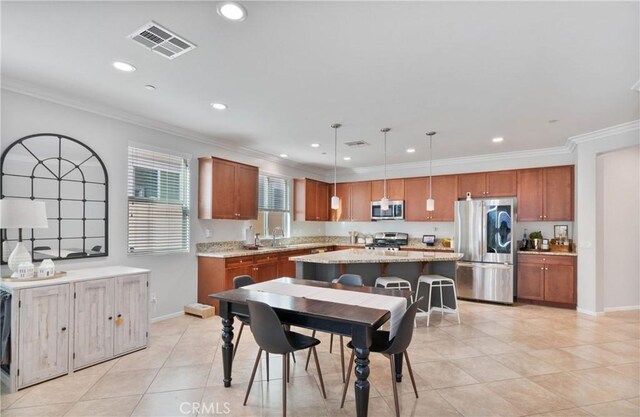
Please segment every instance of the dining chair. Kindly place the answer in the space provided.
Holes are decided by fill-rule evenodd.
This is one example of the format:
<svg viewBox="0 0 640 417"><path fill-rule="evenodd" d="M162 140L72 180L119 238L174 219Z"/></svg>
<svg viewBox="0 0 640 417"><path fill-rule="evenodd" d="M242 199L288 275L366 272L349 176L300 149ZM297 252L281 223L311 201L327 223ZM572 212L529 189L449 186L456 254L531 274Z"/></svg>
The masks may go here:
<svg viewBox="0 0 640 417"><path fill-rule="evenodd" d="M290 365L288 359L290 354L298 350L309 349L313 353L323 396L326 400L326 393L317 353L315 346L321 343L318 339L285 329L274 310L268 304L252 300L247 300L251 319L250 324L251 329L259 348L249 382L243 405L246 405L255 376L258 365L263 351L274 354L282 354L282 388L283 416L286 416L286 389L289 378Z"/></svg>
<svg viewBox="0 0 640 417"><path fill-rule="evenodd" d="M334 283L338 283L343 285L360 287L364 286L363 281L361 276L356 274L342 274L340 277L332 281ZM344 351L344 347L343 336L341 335L339 336L340 342L341 365L342 379L345 383L345 372ZM332 353L333 339L334 335L332 332L330 335L329 349L329 353ZM310 353L309 353L306 362L305 369L307 371L310 360ZM312 333L311 337L315 337L316 332L315 329Z"/></svg>
<svg viewBox="0 0 640 417"><path fill-rule="evenodd" d="M233 285L234 289L236 289L256 283L250 275L241 275L233 278ZM237 339L236 340L232 357L235 358L236 353L242 334L245 325L249 325L249 318L247 317L237 316L237 317L241 323ZM267 357L267 365L268 363L268 355Z"/></svg>
<svg viewBox="0 0 640 417"><path fill-rule="evenodd" d="M403 315L396 334L393 339L389 340L389 331L378 330L373 335L371 348L369 348L370 352L375 352L380 353L389 359L390 364L395 406L396 417L400 417L400 412L396 378L395 359L395 355L402 354L406 360L407 367L413 387L416 398L418 398L418 393L407 349L411 343L414 327L414 321L419 304L424 297L421 297L410 305ZM341 407L343 409L345 401L354 360L355 351L351 340L346 346L352 350L347 378L343 388Z"/></svg>

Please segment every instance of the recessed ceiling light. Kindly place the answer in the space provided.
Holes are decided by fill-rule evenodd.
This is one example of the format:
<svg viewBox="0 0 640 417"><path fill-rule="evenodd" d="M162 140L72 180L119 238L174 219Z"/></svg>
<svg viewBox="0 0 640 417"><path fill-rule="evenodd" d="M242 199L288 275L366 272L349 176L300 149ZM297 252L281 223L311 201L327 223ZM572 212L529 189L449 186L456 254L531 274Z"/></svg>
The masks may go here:
<svg viewBox="0 0 640 417"><path fill-rule="evenodd" d="M502 137L496 137L491 140L495 143L497 143L501 142L505 139Z"/></svg>
<svg viewBox="0 0 640 417"><path fill-rule="evenodd" d="M217 7L217 11L219 15L229 20L238 22L243 20L247 17L247 12L245 8L241 4L233 2L224 2Z"/></svg>
<svg viewBox="0 0 640 417"><path fill-rule="evenodd" d="M415 153L416 150L413 148L409 148L405 151L408 153Z"/></svg>
<svg viewBox="0 0 640 417"><path fill-rule="evenodd" d="M223 110L227 109L227 105L222 103L211 103L211 105L214 109L219 110Z"/></svg>
<svg viewBox="0 0 640 417"><path fill-rule="evenodd" d="M351 159L351 157L349 156L345 156L343 159L346 161L350 161Z"/></svg>
<svg viewBox="0 0 640 417"><path fill-rule="evenodd" d="M148 91L153 91L157 88L153 85L148 84L150 85L145 85L145 89L150 90Z"/></svg>
<svg viewBox="0 0 640 417"><path fill-rule="evenodd" d="M311 146L311 147L316 148L320 147L320 144L316 143L312 143Z"/></svg>
<svg viewBox="0 0 640 417"><path fill-rule="evenodd" d="M284 158L288 158L288 154L283 153L279 155L281 156L280 157Z"/></svg>
<svg viewBox="0 0 640 417"><path fill-rule="evenodd" d="M558 120L556 119L550 119L552 120L548 120L548 123L552 124L558 122Z"/></svg>
<svg viewBox="0 0 640 417"><path fill-rule="evenodd" d="M132 65L124 62L116 61L117 62L113 62L113 66L117 69L121 71L128 72L132 72L136 70L136 68Z"/></svg>

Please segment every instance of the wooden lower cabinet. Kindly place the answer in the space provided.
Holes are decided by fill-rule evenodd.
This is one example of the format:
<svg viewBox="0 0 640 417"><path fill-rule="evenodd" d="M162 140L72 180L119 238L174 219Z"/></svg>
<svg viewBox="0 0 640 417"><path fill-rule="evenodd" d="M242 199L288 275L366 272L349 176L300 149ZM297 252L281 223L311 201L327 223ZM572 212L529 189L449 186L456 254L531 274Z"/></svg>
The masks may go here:
<svg viewBox="0 0 640 417"><path fill-rule="evenodd" d="M69 372L70 308L69 298L70 294L69 283L21 290L20 301L18 345L18 387L20 388L65 374Z"/></svg>
<svg viewBox="0 0 640 417"><path fill-rule="evenodd" d="M148 336L148 314L147 310L148 300L147 294L148 286L146 273L135 275L119 276L115 278L115 313L114 354L117 355L138 349L146 345Z"/></svg>
<svg viewBox="0 0 640 417"><path fill-rule="evenodd" d="M257 255L222 258L202 256L198 256L198 303L215 306L217 315L219 311L219 303L208 296L212 294L233 289L233 278L242 275L249 275L257 282L262 282L281 277L295 277L296 273L295 262L289 261L289 257L310 254L311 250L292 249L292 251L265 253Z"/></svg>
<svg viewBox="0 0 640 417"><path fill-rule="evenodd" d="M575 308L577 300L576 293L576 257L556 255L525 255L518 255L517 270L517 295L518 301L530 301L560 306Z"/></svg>
<svg viewBox="0 0 640 417"><path fill-rule="evenodd" d="M114 334L115 292L115 283L113 279L108 278L97 280L75 283L75 305L76 319L74 327L74 367L79 368L108 359L113 356L114 348L113 338Z"/></svg>

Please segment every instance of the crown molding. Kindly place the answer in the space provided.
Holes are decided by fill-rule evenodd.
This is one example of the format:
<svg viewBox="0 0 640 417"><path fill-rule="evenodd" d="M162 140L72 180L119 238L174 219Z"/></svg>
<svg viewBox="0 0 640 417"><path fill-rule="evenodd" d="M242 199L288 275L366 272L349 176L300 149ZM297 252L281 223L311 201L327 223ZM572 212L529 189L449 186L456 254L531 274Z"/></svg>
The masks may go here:
<svg viewBox="0 0 640 417"><path fill-rule="evenodd" d="M324 177L325 172L312 169L308 166L294 161L284 160L275 156L259 151L244 147L234 146L218 138L197 133L193 131L144 117L124 112L110 106L102 105L76 97L72 97L59 91L44 86L27 83L11 77L2 76L0 89L14 93L34 98L119 121L141 127L155 130L170 135L200 143L217 147L230 152L234 152L249 157L270 161L277 165L295 168L315 176Z"/></svg>
<svg viewBox="0 0 640 417"><path fill-rule="evenodd" d="M516 151L465 157L452 158L433 160L433 167L446 167L466 165L478 163L482 163L502 161L527 158L542 158L552 156L572 154L572 151L568 145L563 146L521 151ZM387 172L412 170L417 169L427 169L429 166L429 161L422 161L387 165ZM381 172L385 169L383 165L351 168L347 169L339 169L338 173L343 175L352 174L368 174Z"/></svg>
<svg viewBox="0 0 640 417"><path fill-rule="evenodd" d="M612 126L606 128L583 134L570 137L567 142L574 146L581 143L604 139L611 136L625 133L636 130L640 130L640 119Z"/></svg>

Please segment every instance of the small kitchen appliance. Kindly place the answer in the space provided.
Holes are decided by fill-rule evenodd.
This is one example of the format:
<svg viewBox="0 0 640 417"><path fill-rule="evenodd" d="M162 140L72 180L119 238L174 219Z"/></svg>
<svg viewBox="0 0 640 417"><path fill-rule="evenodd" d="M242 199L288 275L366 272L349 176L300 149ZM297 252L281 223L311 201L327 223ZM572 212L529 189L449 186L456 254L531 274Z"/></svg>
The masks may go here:
<svg viewBox="0 0 640 417"><path fill-rule="evenodd" d="M404 200L394 200L387 202L389 206L387 210L383 210L381 201L375 201L371 202L371 221L386 220L400 220L404 219Z"/></svg>

